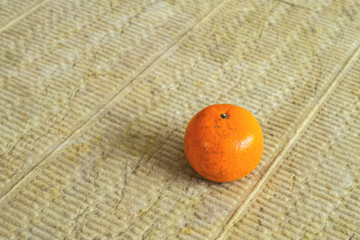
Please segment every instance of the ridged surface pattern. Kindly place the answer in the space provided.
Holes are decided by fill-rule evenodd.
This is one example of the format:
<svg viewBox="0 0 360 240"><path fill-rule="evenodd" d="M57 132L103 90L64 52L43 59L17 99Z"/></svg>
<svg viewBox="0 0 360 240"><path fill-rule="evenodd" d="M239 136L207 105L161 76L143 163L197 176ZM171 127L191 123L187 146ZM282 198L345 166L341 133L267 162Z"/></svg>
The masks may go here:
<svg viewBox="0 0 360 240"><path fill-rule="evenodd" d="M299 239L358 239L360 235L360 183L360 130L357 126L360 122L360 104L359 100L360 94L360 60L358 59L346 74L339 82L335 89L322 105L312 121L300 135L297 140L280 161L281 165L272 173L267 182L252 200L246 211L234 225L229 233L227 239L252 237L258 239L270 237L278 239L288 239L294 236Z"/></svg>
<svg viewBox="0 0 360 240"><path fill-rule="evenodd" d="M31 0L27 1L17 0L4 0L0 1L0 29L6 28L8 26L19 19L20 19L25 16L34 9L35 9L47 1L45 0Z"/></svg>
<svg viewBox="0 0 360 240"><path fill-rule="evenodd" d="M0 48L5 52L0 58L1 81L0 96L0 104L4 109L0 117L2 136L0 140L0 150L3 161L0 176L0 197L30 170L117 94L140 72L187 30L199 21L198 18L210 11L212 3L200 6L191 4L173 5L160 2L148 3L142 1L138 3L131 1L111 4L111 2L80 1L73 4L55 1L39 9L19 23L3 32L0 39Z"/></svg>
<svg viewBox="0 0 360 240"><path fill-rule="evenodd" d="M307 239L360 239L360 157L360 80L360 5L355 1L194 1L71 1L45 1L0 2L5 13L19 4L16 11L1 17L0 49L0 238L5 239ZM183 150L183 136L187 122L197 111L212 103L232 103L246 108L256 116L264 132L264 153L260 164L252 173L238 181L221 184L209 182L197 175L187 162Z"/></svg>

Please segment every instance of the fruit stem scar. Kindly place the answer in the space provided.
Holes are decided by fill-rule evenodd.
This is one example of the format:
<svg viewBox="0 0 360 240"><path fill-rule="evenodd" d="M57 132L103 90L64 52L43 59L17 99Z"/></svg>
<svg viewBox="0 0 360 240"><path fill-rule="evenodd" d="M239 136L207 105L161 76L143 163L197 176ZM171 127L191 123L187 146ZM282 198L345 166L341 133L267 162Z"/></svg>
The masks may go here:
<svg viewBox="0 0 360 240"><path fill-rule="evenodd" d="M221 118L226 119L229 117L226 113L222 113L224 114L221 114Z"/></svg>

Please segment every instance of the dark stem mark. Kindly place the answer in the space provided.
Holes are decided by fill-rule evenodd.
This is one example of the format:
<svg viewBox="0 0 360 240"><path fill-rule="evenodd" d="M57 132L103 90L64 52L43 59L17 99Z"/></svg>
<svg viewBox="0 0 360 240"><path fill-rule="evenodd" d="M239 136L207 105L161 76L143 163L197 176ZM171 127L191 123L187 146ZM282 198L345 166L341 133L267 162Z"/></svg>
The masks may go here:
<svg viewBox="0 0 360 240"><path fill-rule="evenodd" d="M223 113L222 115L221 113L221 118L226 119L229 117L227 114Z"/></svg>

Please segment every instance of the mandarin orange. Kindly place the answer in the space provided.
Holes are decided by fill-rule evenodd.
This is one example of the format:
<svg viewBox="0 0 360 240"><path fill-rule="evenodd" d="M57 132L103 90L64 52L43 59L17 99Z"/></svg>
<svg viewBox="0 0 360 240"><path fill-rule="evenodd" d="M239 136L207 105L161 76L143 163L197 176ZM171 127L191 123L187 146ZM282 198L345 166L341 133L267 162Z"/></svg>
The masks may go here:
<svg viewBox="0 0 360 240"><path fill-rule="evenodd" d="M228 182L240 179L254 170L259 163L263 152L263 135L260 125L254 116L247 110L241 107L230 104L215 104L207 107L196 114L189 122L185 132L184 141L184 149L187 159L196 172L205 178L217 182Z"/></svg>

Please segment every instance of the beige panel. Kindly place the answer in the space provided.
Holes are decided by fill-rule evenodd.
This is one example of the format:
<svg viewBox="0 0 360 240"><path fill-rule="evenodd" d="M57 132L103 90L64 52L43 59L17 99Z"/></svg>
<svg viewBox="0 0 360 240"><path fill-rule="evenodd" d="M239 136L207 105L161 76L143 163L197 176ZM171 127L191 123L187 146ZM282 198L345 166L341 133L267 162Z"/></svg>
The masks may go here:
<svg viewBox="0 0 360 240"><path fill-rule="evenodd" d="M0 2L0 31L3 30L8 27L15 22L22 18L42 5L46 3L46 0L25 0L27 1L19 0L3 0L1 1Z"/></svg>
<svg viewBox="0 0 360 240"><path fill-rule="evenodd" d="M290 5L299 7L307 9L315 12L321 10L319 9L323 9L328 12L337 15L341 15L348 18L355 22L360 19L360 14L358 10L357 10L360 6L360 2L356 0L278 0L281 2L285 4L290 4Z"/></svg>
<svg viewBox="0 0 360 240"><path fill-rule="evenodd" d="M0 140L0 150L3 161L2 170L0 174L0 197L4 194L46 156L116 95L124 89L129 82L155 59L214 8L219 1L205 1L200 4L185 2L178 3L166 2L122 1L118 2L94 1L83 1L66 4L67 1L54 1L35 11L20 22L2 33L0 41L0 48L4 54L0 56L0 105L5 107L0 116L2 136Z"/></svg>
<svg viewBox="0 0 360 240"><path fill-rule="evenodd" d="M5 156L1 161L1 188L3 196L0 201L0 236L14 238L118 239L200 239L269 237L265 233L281 229L277 237L290 232L292 237L302 238L302 229L311 229L306 225L300 226L298 232L293 232L292 218L275 212L267 199L260 208L256 198L264 193L267 185L274 185L270 192L281 196L289 185L288 175L271 175L272 171L282 169L282 156L296 144L307 122L316 124L315 114L323 100L343 94L342 101L351 100L356 111L344 115L350 123L339 136L334 133L333 139L355 138L359 128L346 132L357 123L358 104L342 90L343 76L352 65L359 47L359 23L326 7L309 8L280 1L228 1L218 6L209 4L206 12L200 5L186 5L170 7L173 1L148 3L149 12L135 6L134 11L140 11L136 19L143 28L130 24L127 38L123 37L126 32L110 31L113 26L104 20L96 29L92 24L100 24L98 20L109 16L110 20L131 13L127 11L112 15L105 6L99 17L91 17L99 6L82 5L91 14L71 14L72 11L60 11L64 17L38 34L40 40L51 44L64 25L73 30L65 42L55 40L55 47L29 39L23 42L33 42L34 53L41 61L31 61L28 66L20 61L27 58L18 53L17 58L10 59L8 75L32 74L33 85L18 76L2 85L0 100L9 105L1 126L6 133L0 139ZM255 114L262 126L265 138L264 155L258 168L247 177L231 183L219 184L206 181L196 174L187 163L182 149L184 128L191 116L207 104L228 102L246 107ZM304 179L315 179L316 169L323 172L317 184L297 180L304 168L301 164L293 165L295 177L291 175L290 180L304 201L298 210L301 225L303 211L313 204L306 201L307 187L326 187L327 174L338 167L344 158L339 157L339 163L330 166L316 165ZM332 181L335 191L344 202L344 212L356 220L358 190L351 188L352 197L346 199L340 183ZM145 23L161 15L156 10L167 16L182 17L188 10L192 13L180 22L178 30L169 28L165 17L159 31ZM328 144L320 143L321 148L313 144L293 155L298 160L314 152L321 156L330 152L328 160L333 159ZM258 207L265 227L251 217L252 225L242 227L242 221L253 204ZM335 214L326 230L341 236L343 228L337 230L345 221ZM83 15L82 23L87 26L76 29L73 18ZM321 216L327 216L330 205L324 199L325 206L317 211ZM204 16L213 9L211 13L192 29L200 19L196 13L200 11ZM142 32L145 40L137 42L130 39ZM321 131L321 127L310 126L303 131ZM26 23L31 25L32 20L23 20L9 30ZM314 198L322 194L321 189L313 192ZM357 88L352 88L352 95L358 96ZM276 205L284 206L280 196ZM316 232L309 232L310 237L317 238ZM103 32L108 33L103 42L101 37ZM354 176L358 176L355 161ZM30 121L24 124L20 118ZM255 207L254 215L260 215ZM355 238L360 235L353 230ZM9 40L14 33L8 33ZM280 180L280 187L274 186ZM288 221L280 222L287 217Z"/></svg>
<svg viewBox="0 0 360 240"><path fill-rule="evenodd" d="M240 238L245 239L250 237L254 239L272 238L277 239L360 239L360 233L360 147L360 130L358 126L360 122L360 52L358 52L357 60L347 73L340 79L335 88L316 112L315 117L288 150L285 155L277 160L279 167L271 174L247 207L243 214L238 214L238 220L231 227L226 239Z"/></svg>

